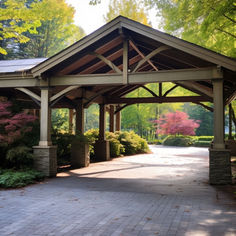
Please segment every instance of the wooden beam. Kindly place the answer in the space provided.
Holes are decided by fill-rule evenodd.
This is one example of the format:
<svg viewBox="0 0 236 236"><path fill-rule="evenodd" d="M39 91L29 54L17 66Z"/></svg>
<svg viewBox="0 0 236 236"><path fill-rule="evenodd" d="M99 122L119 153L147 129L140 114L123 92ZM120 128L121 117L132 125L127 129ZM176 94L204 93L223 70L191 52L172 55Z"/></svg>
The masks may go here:
<svg viewBox="0 0 236 236"><path fill-rule="evenodd" d="M169 82L190 81L197 81L212 80L216 79L223 78L223 74L219 71L218 71L216 67L212 67L208 68L203 68L197 69L199 68L188 69L166 70L161 70L154 72L145 72L133 73L129 74L129 84L139 84L161 82Z"/></svg>
<svg viewBox="0 0 236 236"><path fill-rule="evenodd" d="M56 100L58 101L58 98L60 98L66 95L66 93L70 92L70 91L78 88L79 87L81 86L70 86L66 88L54 95L50 98L50 102L52 102Z"/></svg>
<svg viewBox="0 0 236 236"><path fill-rule="evenodd" d="M236 88L235 90L231 95L226 101L226 105L230 104L230 103L236 99Z"/></svg>
<svg viewBox="0 0 236 236"><path fill-rule="evenodd" d="M156 93L155 93L151 90L145 86L144 85L140 86L147 91L152 95L155 97L158 97Z"/></svg>
<svg viewBox="0 0 236 236"><path fill-rule="evenodd" d="M26 88L15 88L15 89L20 91L26 94L32 98L38 101L39 102L41 102L41 97L37 95L37 94Z"/></svg>
<svg viewBox="0 0 236 236"><path fill-rule="evenodd" d="M200 102L194 102L194 103L203 107L209 111L213 112L214 110L214 108L208 106Z"/></svg>
<svg viewBox="0 0 236 236"><path fill-rule="evenodd" d="M0 78L0 88L7 88L26 87L34 87L39 86L39 80L35 78L31 77L26 78L23 76L11 76L13 77L6 76L8 77L4 77Z"/></svg>
<svg viewBox="0 0 236 236"><path fill-rule="evenodd" d="M50 78L50 84L51 86L55 86L77 85L84 86L82 85L88 86L93 85L91 86L100 85L122 85L123 83L123 78L121 74L93 74L91 75L72 75L58 76L54 76Z"/></svg>
<svg viewBox="0 0 236 236"><path fill-rule="evenodd" d="M127 104L146 103L168 103L187 102L207 102L212 101L212 99L201 96L182 96L178 97L151 97L133 98L125 98L109 97L105 99L105 103L108 104Z"/></svg>
<svg viewBox="0 0 236 236"><path fill-rule="evenodd" d="M137 71L140 66L143 65L143 64L154 56L162 51L169 49L171 48L167 46L162 46L154 50L146 56L140 61L132 72L135 73L133 72Z"/></svg>
<svg viewBox="0 0 236 236"><path fill-rule="evenodd" d="M84 108L88 108L94 100L103 94L111 90L113 88L105 88L107 89L102 89L102 90L98 92L94 95L87 99L89 100L84 104Z"/></svg>
<svg viewBox="0 0 236 236"><path fill-rule="evenodd" d="M129 50L128 45L129 47L128 40L126 39L124 39L123 46L123 84L127 84L128 82L128 73L129 63L128 52Z"/></svg>
<svg viewBox="0 0 236 236"><path fill-rule="evenodd" d="M176 88L178 87L178 85L174 85L174 86L165 92L163 96L165 97L172 91Z"/></svg>
<svg viewBox="0 0 236 236"><path fill-rule="evenodd" d="M116 114L122 110L126 107L130 105L133 105L131 104L126 104L122 106L119 106L114 113Z"/></svg>
<svg viewBox="0 0 236 236"><path fill-rule="evenodd" d="M188 88L196 90L194 91L198 91L202 94L206 95L210 97L213 97L213 91L212 89L202 85L196 82L192 81L185 81L183 82L182 81L178 82L179 85L183 85L187 87Z"/></svg>
<svg viewBox="0 0 236 236"><path fill-rule="evenodd" d="M96 56L97 57L106 64L113 70L117 73L122 73L122 72L118 67L105 57L102 55L95 52L93 52L89 54Z"/></svg>

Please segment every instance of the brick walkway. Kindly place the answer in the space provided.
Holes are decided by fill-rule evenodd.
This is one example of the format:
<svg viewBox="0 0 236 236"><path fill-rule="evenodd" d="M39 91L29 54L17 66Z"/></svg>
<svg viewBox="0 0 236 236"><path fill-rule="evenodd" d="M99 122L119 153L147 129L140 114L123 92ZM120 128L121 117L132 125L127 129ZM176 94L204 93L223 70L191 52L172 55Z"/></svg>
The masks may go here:
<svg viewBox="0 0 236 236"><path fill-rule="evenodd" d="M168 148L152 146L153 154L118 158L112 161L92 164L89 168L84 168L58 174L58 178L50 179L43 183L17 190L0 191L0 235L18 235L22 236L41 235L94 236L98 235L105 236L137 235L142 236L152 235L207 236L223 236L236 235L236 203L231 192L232 187L214 187L208 185L208 150L203 148Z"/></svg>

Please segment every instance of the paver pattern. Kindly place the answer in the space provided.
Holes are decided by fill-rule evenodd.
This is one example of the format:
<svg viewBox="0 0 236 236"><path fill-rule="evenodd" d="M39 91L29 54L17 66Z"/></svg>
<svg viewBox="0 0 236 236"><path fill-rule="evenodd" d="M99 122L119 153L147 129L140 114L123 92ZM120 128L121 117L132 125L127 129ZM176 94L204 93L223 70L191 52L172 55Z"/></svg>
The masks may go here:
<svg viewBox="0 0 236 236"><path fill-rule="evenodd" d="M225 236L236 235L236 202L231 193L228 189L232 190L232 186L225 186L217 187L208 185L208 150L204 148L167 148L159 146L151 146L153 154L139 155L115 159L111 161L91 164L89 168L83 168L61 173L55 179L49 179L42 183L30 186L23 189L0 191L0 235L17 235L22 236L41 235L94 236L98 235L105 236L127 236L131 235L144 236L151 235L186 236Z"/></svg>

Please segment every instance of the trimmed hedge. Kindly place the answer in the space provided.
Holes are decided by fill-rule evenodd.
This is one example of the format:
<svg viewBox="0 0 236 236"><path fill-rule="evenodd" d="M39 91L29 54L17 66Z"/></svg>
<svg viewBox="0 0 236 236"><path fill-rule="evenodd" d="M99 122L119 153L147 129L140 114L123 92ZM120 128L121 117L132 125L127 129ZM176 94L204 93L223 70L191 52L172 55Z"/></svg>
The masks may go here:
<svg viewBox="0 0 236 236"><path fill-rule="evenodd" d="M194 146L199 147L210 147L211 143L211 141L195 141L194 144Z"/></svg>
<svg viewBox="0 0 236 236"><path fill-rule="evenodd" d="M213 140L214 136L200 136L196 137L197 139L197 141L210 141L211 142Z"/></svg>
<svg viewBox="0 0 236 236"><path fill-rule="evenodd" d="M194 141L194 138L190 136L181 136L183 135L176 136L170 135L168 136L164 139L162 144L166 146L180 146L185 147L193 145Z"/></svg>

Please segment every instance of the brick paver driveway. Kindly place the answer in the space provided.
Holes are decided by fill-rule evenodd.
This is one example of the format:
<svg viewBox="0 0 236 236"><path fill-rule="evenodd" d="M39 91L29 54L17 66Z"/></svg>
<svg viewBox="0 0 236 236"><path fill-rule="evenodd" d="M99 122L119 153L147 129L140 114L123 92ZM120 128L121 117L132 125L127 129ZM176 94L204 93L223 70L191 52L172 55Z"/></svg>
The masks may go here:
<svg viewBox="0 0 236 236"><path fill-rule="evenodd" d="M141 155L115 159L111 161L92 164L89 168L80 169L58 174L58 178L50 179L41 184L33 185L24 189L4 191L0 191L0 235L20 235L24 236L33 235L80 235L109 235L181 235L213 236L230 235L236 235L236 206L232 193L228 189L232 190L232 187L214 187L208 185L208 150L203 148L168 148L152 146L153 154Z"/></svg>

